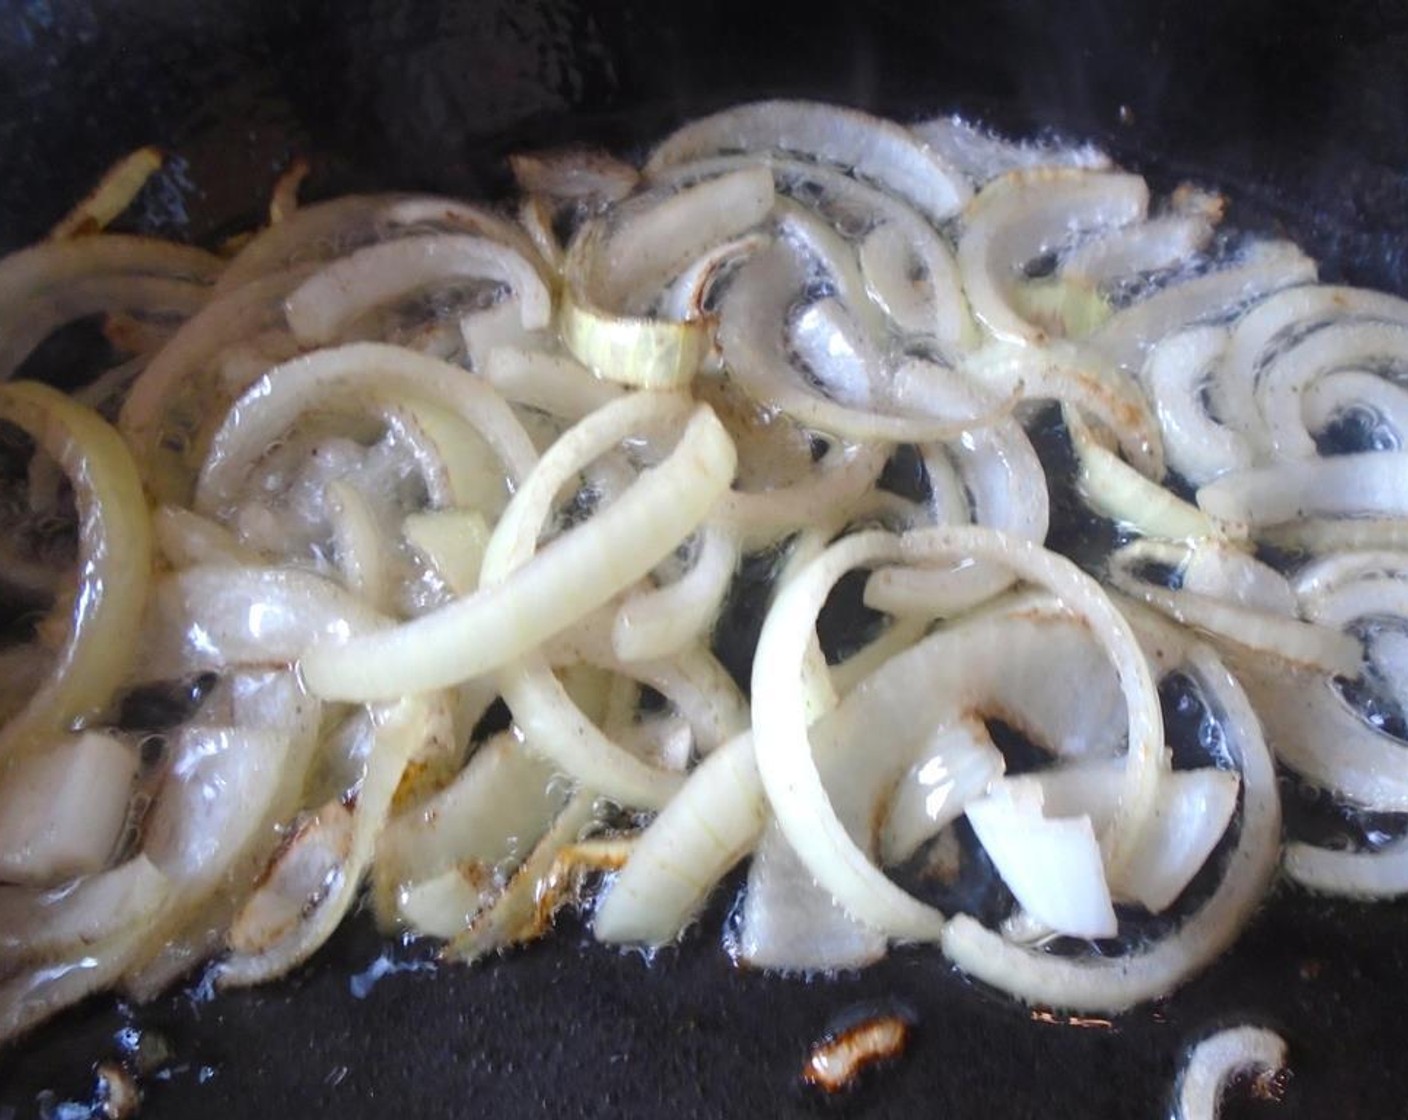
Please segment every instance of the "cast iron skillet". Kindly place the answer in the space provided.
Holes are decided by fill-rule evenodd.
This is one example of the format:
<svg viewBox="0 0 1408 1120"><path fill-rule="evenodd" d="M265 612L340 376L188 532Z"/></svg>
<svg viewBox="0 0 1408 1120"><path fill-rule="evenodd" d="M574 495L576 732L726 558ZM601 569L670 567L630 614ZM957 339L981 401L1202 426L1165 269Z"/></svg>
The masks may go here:
<svg viewBox="0 0 1408 1120"><path fill-rule="evenodd" d="M685 118L750 96L801 95L844 101L903 117L957 108L1027 134L1046 126L1098 140L1164 186L1190 176L1229 191L1238 223L1286 231L1323 261L1323 275L1408 293L1408 24L1386 4L1235 1L1201 13L1172 0L1129 9L1117 0L980 4L725 3L667 8L645 0L594 9L571 0L372 0L292 6L258 0L178 4L133 0L32 0L0 6L0 248L38 237L115 156L142 143L163 143L186 161L143 199L147 227L203 241L255 219L274 171L296 151L316 158L312 195L387 186L480 194L503 190L502 154L515 147L587 138L631 151ZM1336 904L1281 889L1228 957L1172 998L1098 1026L1052 1025L959 979L931 951L901 951L862 975L813 984L733 971L716 945L726 896L682 946L652 963L585 945L580 927L488 967L388 975L357 996L349 977L365 973L385 947L357 921L289 982L208 1001L180 992L138 1010L97 998L0 1056L0 1117L54 1114L61 1102L91 1100L93 1063L146 1038L145 1116L620 1116L911 1115L1069 1118L1162 1116L1186 1044L1217 1026L1248 1019L1278 1027L1289 1041L1296 1073L1281 1104L1236 1104L1228 1116L1402 1116L1408 906ZM821 1103L797 1084L807 1045L849 1009L877 1002L909 1013L917 1025L908 1054L841 1102Z"/></svg>

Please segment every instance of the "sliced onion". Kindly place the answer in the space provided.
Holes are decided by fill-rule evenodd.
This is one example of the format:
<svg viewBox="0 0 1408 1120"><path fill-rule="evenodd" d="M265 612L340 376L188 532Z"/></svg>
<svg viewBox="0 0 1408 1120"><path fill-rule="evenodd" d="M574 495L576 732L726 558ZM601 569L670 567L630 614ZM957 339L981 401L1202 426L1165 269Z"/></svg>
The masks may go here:
<svg viewBox="0 0 1408 1120"><path fill-rule="evenodd" d="M674 940L693 917L715 885L756 843L767 820L766 803L753 754L752 735L744 732L707 756L691 773L685 783L642 834L624 868L610 881L596 908L592 924L593 934L603 942L660 945Z"/></svg>
<svg viewBox="0 0 1408 1120"><path fill-rule="evenodd" d="M1260 242L1251 246L1238 260L1216 270L1168 286L1117 313L1089 341L1119 367L1134 372L1143 364L1149 347L1175 331L1198 324L1225 321L1271 292L1316 279L1316 263L1288 242Z"/></svg>
<svg viewBox="0 0 1408 1120"><path fill-rule="evenodd" d="M1221 716L1225 740L1242 775L1243 800L1240 828L1221 881L1205 904L1163 940L1121 956L1066 958L1012 944L966 915L955 916L943 932L943 950L963 971L1029 1002L1076 1011L1120 1011L1142 1001L1164 995L1226 950L1257 906L1276 868L1280 831L1280 810L1273 766L1260 735L1256 716L1232 677L1206 648L1190 643L1183 652L1189 658L1186 667L1203 690L1215 714Z"/></svg>
<svg viewBox="0 0 1408 1120"><path fill-rule="evenodd" d="M688 573L666 586L636 591L627 597L616 614L612 640L617 655L624 661L637 661L669 656L699 638L707 639L729 589L739 561L738 539L731 531L707 525L700 532L696 555Z"/></svg>
<svg viewBox="0 0 1408 1120"><path fill-rule="evenodd" d="M1258 1078L1276 1074L1286 1066L1286 1044L1277 1034L1266 1028L1245 1026L1221 1031L1203 1040L1194 1047L1179 1077L1174 1120L1215 1120L1221 1113L1221 1099L1237 1075L1256 1070Z"/></svg>
<svg viewBox="0 0 1408 1120"><path fill-rule="evenodd" d="M551 297L534 264L506 244L469 236L443 234L405 237L364 248L334 262L304 281L288 298L286 305L289 325L298 339L309 344L325 344L336 341L349 324L377 307L431 285L483 278L510 286L525 330L545 327L551 319Z"/></svg>
<svg viewBox="0 0 1408 1120"><path fill-rule="evenodd" d="M834 582L852 567L918 560L931 563L955 551L994 559L1068 597L1079 608L1112 656L1128 701L1129 739L1126 794L1121 815L1107 839L1109 866L1118 873L1143 828L1160 769L1162 724L1148 670L1125 623L1069 562L985 529L947 527L914 532L903 537L871 532L842 540L782 589L765 623L754 668L754 727L759 745L758 766L773 809L790 841L816 877L855 915L896 937L931 940L944 929L944 916L895 887L858 849L833 811L810 751L796 670L811 638L815 616Z"/></svg>
<svg viewBox="0 0 1408 1120"><path fill-rule="evenodd" d="M112 868L48 890L0 885L0 957L13 964L64 955L99 944L145 922L159 909L168 894L169 882L146 856L140 854Z"/></svg>
<svg viewBox="0 0 1408 1120"><path fill-rule="evenodd" d="M1091 144L1066 145L1055 139L1012 141L955 115L930 119L911 125L911 131L977 186L1014 170L1045 167L1070 167L1103 170L1111 165L1110 158Z"/></svg>
<svg viewBox="0 0 1408 1120"><path fill-rule="evenodd" d="M49 743L43 753L23 756L6 768L0 791L0 881L44 886L102 870L113 852L126 820L138 759L132 746L108 734L88 732Z"/></svg>
<svg viewBox="0 0 1408 1120"><path fill-rule="evenodd" d="M738 964L773 970L810 972L860 969L882 958L887 947L884 935L854 918L811 878L807 868L791 847L775 821L764 830L754 852L730 950Z"/></svg>
<svg viewBox="0 0 1408 1120"><path fill-rule="evenodd" d="M1097 235L1074 248L1062 258L1059 275L1101 288L1145 274L1173 268L1196 256L1212 237L1213 222L1205 212L1167 214L1133 226L1122 227Z"/></svg>
<svg viewBox="0 0 1408 1120"><path fill-rule="evenodd" d="M1044 813L1042 787L1029 777L999 780L988 795L969 801L964 811L978 839L1000 875L1026 913L1055 932L1083 938L1113 937L1118 929L1094 828L1088 815L1055 818Z"/></svg>
<svg viewBox="0 0 1408 1120"><path fill-rule="evenodd" d="M1330 628L1272 613L1253 607L1244 607L1198 591L1169 589L1144 580L1136 573L1139 565L1150 562L1182 561L1191 554L1188 546L1175 545L1157 546L1148 541L1126 546L1110 556L1110 580L1114 586L1156 608L1185 625L1195 626L1242 650L1252 650L1290 665L1316 668L1322 671L1352 677L1357 675L1362 663L1362 649L1354 638Z"/></svg>
<svg viewBox="0 0 1408 1120"><path fill-rule="evenodd" d="M975 715L967 715L951 726L942 727L924 745L917 758L897 786L886 812L880 835L880 861L887 867L908 860L928 841L961 816L969 802L985 793L990 785L1003 774L1006 760L993 744L983 720Z"/></svg>
<svg viewBox="0 0 1408 1120"><path fill-rule="evenodd" d="M110 167L91 191L49 231L49 237L55 241L91 235L104 229L128 208L154 174L161 169L165 156L159 148L146 145L121 158Z"/></svg>
<svg viewBox="0 0 1408 1120"><path fill-rule="evenodd" d="M842 167L908 201L933 222L941 222L961 209L970 192L966 182L938 155L897 125L856 111L812 103L792 101L764 101L738 107L685 125L655 149L645 169L652 177L667 167L731 151L789 153Z"/></svg>
<svg viewBox="0 0 1408 1120"><path fill-rule="evenodd" d="M1029 261L1063 246L1073 233L1116 227L1142 219L1149 203L1147 187L1140 177L1121 173L1049 168L1011 172L986 185L968 206L958 247L958 262L975 317L995 339L1015 344L1045 343L1048 333L1024 319L1012 306L1012 287Z"/></svg>
<svg viewBox="0 0 1408 1120"><path fill-rule="evenodd" d="M623 390L613 382L596 378L582 365L569 357L544 352L502 347L491 352L482 375L506 400L540 409L573 423L620 397Z"/></svg>
<svg viewBox="0 0 1408 1120"><path fill-rule="evenodd" d="M1228 522L1244 523L1254 530L1300 520L1328 516L1354 519L1379 516L1408 517L1408 452L1365 452L1322 459L1302 460L1224 474L1198 491L1198 505L1212 516Z"/></svg>
<svg viewBox="0 0 1408 1120"><path fill-rule="evenodd" d="M1210 416L1203 402L1203 395L1228 345L1228 331L1220 326L1203 326L1171 334L1152 347L1140 375L1155 403L1170 466L1196 487L1206 483L1224 473L1250 467L1254 453L1243 434Z"/></svg>
<svg viewBox="0 0 1408 1120"><path fill-rule="evenodd" d="M49 677L22 708L0 728L0 760L27 752L102 710L131 667L135 648L130 637L138 632L147 597L151 563L151 521L135 465L119 435L94 412L49 387L35 383L0 384L0 419L19 426L34 439L37 446L60 464L73 487L79 523L78 583L67 633Z"/></svg>
<svg viewBox="0 0 1408 1120"><path fill-rule="evenodd" d="M439 360L384 344L359 343L302 356L268 372L237 402L214 437L197 489L196 510L208 514L220 514L235 498L251 466L301 413L350 393L403 392L449 409L470 424L498 454L512 483L525 475L537 457L528 437L504 401L484 383Z"/></svg>

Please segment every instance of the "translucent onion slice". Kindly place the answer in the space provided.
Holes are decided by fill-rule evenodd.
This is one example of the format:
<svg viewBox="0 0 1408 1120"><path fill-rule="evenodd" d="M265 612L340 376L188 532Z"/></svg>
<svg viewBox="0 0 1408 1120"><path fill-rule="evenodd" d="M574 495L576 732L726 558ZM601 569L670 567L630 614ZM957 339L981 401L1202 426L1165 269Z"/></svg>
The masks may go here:
<svg viewBox="0 0 1408 1120"><path fill-rule="evenodd" d="M614 619L612 641L616 653L623 661L641 661L670 656L697 640L707 641L741 559L737 535L721 527L706 525L700 532L693 563L683 577L663 586L636 590L623 601Z"/></svg>
<svg viewBox="0 0 1408 1120"><path fill-rule="evenodd" d="M1023 318L1013 307L1012 291L1028 262L1064 246L1073 234L1120 226L1142 219L1148 207L1148 189L1142 178L1128 174L1052 168L1013 171L984 186L965 211L957 258L974 315L994 338L1014 344L1045 343L1048 332Z"/></svg>
<svg viewBox="0 0 1408 1120"><path fill-rule="evenodd" d="M1194 257L1204 248L1212 236L1213 222L1207 213L1173 213L1151 219L1138 225L1117 228L1097 235L1081 243L1063 256L1058 273L1064 278L1078 280L1097 288L1107 288L1121 281L1176 267Z"/></svg>
<svg viewBox="0 0 1408 1120"><path fill-rule="evenodd" d="M526 479L494 533L517 560L505 566L503 552L491 539L481 591L403 625L337 644L322 643L305 652L301 667L309 687L318 694L345 699L394 696L450 685L512 662L645 575L692 532L733 477L734 457L731 443L711 412L702 407L692 415L676 449L659 467L648 469L628 492L582 526L533 556L537 533L560 480L557 462L576 462L583 446L595 446L596 433L629 417L644 427L680 410L677 402L632 396L595 415L553 447L551 464L535 473L554 482L550 489Z"/></svg>
<svg viewBox="0 0 1408 1120"><path fill-rule="evenodd" d="M1129 737L1127 782L1121 816L1108 836L1107 860L1114 871L1121 869L1142 831L1161 767L1162 723L1148 670L1125 623L1086 577L1059 557L985 529L945 527L913 532L902 537L870 532L841 540L782 589L765 622L754 667L754 725L760 773L778 821L814 876L854 915L897 938L926 940L940 935L946 921L941 914L895 887L858 848L831 807L811 752L796 672L812 636L816 615L834 583L850 568L900 562L932 563L957 552L997 561L1061 594L1085 617L1113 660L1127 699Z"/></svg>
<svg viewBox="0 0 1408 1120"><path fill-rule="evenodd" d="M1248 660L1237 662L1236 671L1262 719L1268 741L1279 760L1310 781L1359 806L1386 811L1408 811L1408 747L1371 724L1351 708L1330 679L1323 674L1265 665Z"/></svg>
<svg viewBox="0 0 1408 1120"><path fill-rule="evenodd" d="M0 761L41 747L45 741L100 713L132 666L135 644L129 639L139 631L148 593L152 554L150 516L135 465L121 437L96 413L54 389L35 383L0 384L0 418L25 430L41 450L58 462L72 485L78 516L79 550L77 585L67 632L49 676L20 711L0 727Z"/></svg>
<svg viewBox="0 0 1408 1120"><path fill-rule="evenodd" d="M1315 326L1342 319L1408 322L1408 301L1387 294L1340 286L1305 284L1283 286L1247 312L1236 324L1224 364L1218 369L1209 387L1214 410L1223 421L1259 441L1265 437L1254 396L1259 374L1267 358L1287 340Z"/></svg>
<svg viewBox="0 0 1408 1120"><path fill-rule="evenodd" d="M925 743L916 760L898 784L886 810L880 834L881 864L889 866L909 860L921 847L962 815L968 803L985 792L1005 771L1005 758L992 742L982 718L969 714L951 726L943 727Z"/></svg>
<svg viewBox="0 0 1408 1120"><path fill-rule="evenodd" d="M537 458L529 437L502 398L479 379L466 376L461 368L401 348L377 343L358 343L305 355L267 372L234 406L215 435L198 484L195 505L197 512L219 516L235 501L250 468L302 413L359 392L381 398L397 392L424 399L453 412L469 424L497 453L511 484L524 477Z"/></svg>
<svg viewBox="0 0 1408 1120"><path fill-rule="evenodd" d="M606 886L593 915L592 930L598 940L609 943L661 945L675 940L721 878L754 847L769 817L754 757L751 733L744 732L707 756L690 774L684 785L640 836L626 865Z"/></svg>
<svg viewBox="0 0 1408 1120"><path fill-rule="evenodd" d="M564 199L616 202L629 195L639 180L639 173L634 167L599 149L570 147L566 148L514 153L509 156L509 164L516 183L524 193Z"/></svg>
<svg viewBox="0 0 1408 1120"><path fill-rule="evenodd" d="M1121 369L1138 371L1150 347L1164 337L1187 326L1228 321L1251 304L1280 289L1316 280L1316 263L1289 242L1257 242L1236 260L1215 270L1165 287L1115 314L1089 341Z"/></svg>
<svg viewBox="0 0 1408 1120"><path fill-rule="evenodd" d="M907 201L933 222L941 222L960 210L971 192L965 180L937 154L900 126L853 110L800 101L767 101L741 106L692 122L674 133L654 150L644 170L653 177L666 167L732 151L759 153L775 152L797 155L841 167Z"/></svg>
<svg viewBox="0 0 1408 1120"><path fill-rule="evenodd" d="M107 279L163 278L208 286L220 272L224 264L218 257L199 249L161 240L121 234L104 234L74 239L49 241L7 255L0 264L0 325L4 340L0 345L0 376L9 377L40 338L31 337L24 315L31 302L59 296L72 286Z"/></svg>
<svg viewBox="0 0 1408 1120"><path fill-rule="evenodd" d="M1198 490L1197 503L1210 515L1224 521L1245 523L1255 531L1289 522L1324 517L1355 519L1385 516L1408 517L1408 452L1364 452L1321 459L1300 460L1225 474Z"/></svg>
<svg viewBox="0 0 1408 1120"><path fill-rule="evenodd" d="M482 238L461 235L441 234L405 237L360 249L338 260L308 278L289 296L285 306L289 324L296 337L306 344L321 345L335 341L352 322L380 306L430 286L484 278L510 287L525 331L546 327L551 318L551 297L534 263L507 245Z"/></svg>
<svg viewBox="0 0 1408 1120"><path fill-rule="evenodd" d="M0 885L0 959L15 964L70 954L101 943L147 921L165 901L170 883L147 857L140 854L112 868L50 889Z"/></svg>
<svg viewBox="0 0 1408 1120"><path fill-rule="evenodd" d="M1139 473L1098 442L1077 409L1067 406L1062 413L1079 463L1076 482L1081 495L1095 511L1133 528L1144 535L1177 539L1200 538L1218 535L1217 525L1204 512Z"/></svg>
<svg viewBox="0 0 1408 1120"><path fill-rule="evenodd" d="M1118 926L1103 868L1100 847L1089 815L1058 817L1044 813L1041 785L1028 777L999 780L988 795L969 801L964 812L982 846L1022 909L1031 917L1053 931L1075 937L1094 938L1115 936Z"/></svg>
<svg viewBox="0 0 1408 1120"><path fill-rule="evenodd" d="M775 196L772 173L766 166L751 166L710 178L677 190L651 191L616 208L606 229L595 244L583 278L591 296L607 307L639 315L646 312L666 283L699 258L764 222L773 208Z"/></svg>
<svg viewBox="0 0 1408 1120"><path fill-rule="evenodd" d="M1408 365L1408 323L1336 322L1314 332L1272 357L1258 372L1255 390L1257 406L1264 422L1271 454L1281 460L1312 458L1318 451L1304 414L1306 393L1328 373L1344 370L1365 370ZM1340 398L1343 404L1353 403L1353 398ZM1341 389L1354 383L1341 381Z"/></svg>
<svg viewBox="0 0 1408 1120"><path fill-rule="evenodd" d="M1221 954L1233 941L1262 898L1277 865L1280 830L1280 810L1272 761L1260 736L1256 715L1233 679L1206 647L1188 643L1180 652L1177 639L1164 647L1173 657L1168 667L1183 667L1199 685L1224 730L1226 744L1241 772L1243 797L1240 828L1221 881L1205 904L1162 940L1120 956L1073 958L1059 957L1011 943L967 915L956 915L943 932L943 951L966 973L1031 1003L1077 1011L1114 1012L1166 994ZM1179 656L1188 657L1186 665L1178 666Z"/></svg>
<svg viewBox="0 0 1408 1120"><path fill-rule="evenodd" d="M467 927L471 914L459 914L454 929L429 929L407 906L410 888L452 871L478 894L493 889L497 876L511 870L546 831L563 804L565 794L553 789L554 766L527 750L517 735L508 732L492 737L475 754L452 783L416 807L392 819L378 839L373 874L375 906L382 925L394 924L398 914L426 933L449 937Z"/></svg>
<svg viewBox="0 0 1408 1120"><path fill-rule="evenodd" d="M491 352L481 374L506 400L541 410L574 423L619 397L624 390L613 382L594 377L586 367L568 356L502 346Z"/></svg>
<svg viewBox="0 0 1408 1120"><path fill-rule="evenodd" d="M1047 167L1072 167L1099 170L1107 169L1111 165L1110 157L1091 144L1067 145L1055 137L1015 142L954 115L919 122L910 126L913 133L942 156L977 187L1013 170Z"/></svg>
<svg viewBox="0 0 1408 1120"><path fill-rule="evenodd" d="M1189 546L1140 541L1116 551L1109 559L1109 578L1113 586L1169 615L1183 625L1194 626L1237 648L1269 656L1287 665L1301 666L1350 677L1357 676L1364 659L1359 641L1334 629L1252 607L1245 607L1199 591L1163 587L1140 577L1139 568L1148 563L1183 563L1190 554Z"/></svg>
<svg viewBox="0 0 1408 1120"><path fill-rule="evenodd" d="M182 319L194 315L207 301L210 289L205 283L160 276L119 275L77 276L55 291L36 294L0 311L0 380L9 379L45 338L64 325L100 313L137 313L157 320Z"/></svg>
<svg viewBox="0 0 1408 1120"><path fill-rule="evenodd" d="M494 532L485 561L481 597L515 596L515 631L499 670L500 689L533 748L549 756L584 785L627 804L658 808L679 785L679 775L645 765L613 743L574 705L531 640L538 626L531 609L525 614L523 594L544 615L538 637L547 638L636 581L673 551L702 521L732 479L737 457L725 432L708 406L696 405L674 450L660 466L646 470L629 490L584 526L535 554L537 536L555 495L583 466L627 436L689 406L685 403L635 394L607 407L577 425L552 447L518 493Z"/></svg>
<svg viewBox="0 0 1408 1120"><path fill-rule="evenodd" d="M1239 1075L1254 1071L1259 1079L1276 1074L1286 1067L1287 1048L1280 1036L1266 1028L1244 1026L1221 1031L1201 1041L1193 1048L1179 1077L1173 1120L1214 1120L1221 1115L1221 1099Z"/></svg>
<svg viewBox="0 0 1408 1120"><path fill-rule="evenodd" d="M90 732L64 737L46 746L42 754L25 755L4 769L4 783L0 787L0 881L47 886L104 869L124 827L139 759L132 746L110 735Z"/></svg>
<svg viewBox="0 0 1408 1120"><path fill-rule="evenodd" d="M390 622L334 582L312 573L291 568L239 566L219 562L194 566L157 581L134 672L137 681L177 680L195 672L218 671L237 666L291 665L317 636L343 637L384 628Z"/></svg>
<svg viewBox="0 0 1408 1120"><path fill-rule="evenodd" d="M978 336L950 247L934 226L907 202L823 164L756 154L703 160L653 172L657 183L684 183L728 171L761 164L771 168L778 193L796 205L790 212L795 221L798 209L810 210L836 231L830 244L858 237L861 231L891 227L870 252L903 248L905 260L885 259L885 269L900 268L905 262L917 266L918 277L905 275L902 282L914 285L927 310L928 322L915 321L914 332L960 347L971 346ZM865 290L875 297L874 278L866 275L864 260L860 261ZM863 239L857 253L865 253ZM902 330L910 329L895 318ZM872 257L872 267L881 262Z"/></svg>
<svg viewBox="0 0 1408 1120"><path fill-rule="evenodd" d="M964 427L971 427L1002 412L1000 403L985 402L977 414L970 410L939 418L880 413L849 407L807 387L800 372L792 367L787 328L794 303L806 286L806 262L784 242L779 242L750 258L741 266L722 299L718 337L724 362L739 384L756 399L767 401L808 427L852 440L890 440L898 442L922 442L953 437Z"/></svg>
<svg viewBox="0 0 1408 1120"><path fill-rule="evenodd" d="M999 395L1015 395L1024 400L1058 400L1078 407L1116 434L1126 459L1149 479L1162 479L1164 472L1162 441L1158 422L1134 378L1087 351L1063 342L1052 342L1040 348L993 343L964 358L961 370Z"/></svg>
<svg viewBox="0 0 1408 1120"><path fill-rule="evenodd" d="M1220 326L1202 326L1171 334L1151 347L1140 377L1154 401L1170 467L1198 487L1229 471L1244 469L1252 465L1253 451L1243 434L1209 415L1202 398L1228 345L1228 331Z"/></svg>
<svg viewBox="0 0 1408 1120"><path fill-rule="evenodd" d="M883 934L856 920L824 889L815 882L775 821L764 830L753 854L739 912L737 929L728 946L736 962L752 967L787 972L810 972L860 969L884 957L887 942Z"/></svg>
<svg viewBox="0 0 1408 1120"><path fill-rule="evenodd" d="M1236 807L1240 783L1235 773L1211 767L1167 772L1161 776L1157 807L1145 840L1123 875L1109 884L1115 899L1137 902L1154 914L1169 908L1204 864L1228 828ZM1046 814L1057 817L1088 816L1098 830L1118 808L1118 789L1122 776L1118 760L1099 759L1044 769L1028 778L1042 787Z"/></svg>
<svg viewBox="0 0 1408 1120"><path fill-rule="evenodd" d="M408 760L432 732L434 707L424 696L412 696L388 706L373 707L368 711L373 731L364 777L357 791L350 840L345 858L324 892L311 902L311 914L305 906L297 927L268 944L261 943L243 952L237 951L219 965L216 982L225 987L248 986L283 974L309 957L335 929L356 898L357 889L373 855L377 835L381 831Z"/></svg>
<svg viewBox="0 0 1408 1120"><path fill-rule="evenodd" d="M604 234L602 225L590 224L583 228L570 246L564 266L565 287L556 325L565 347L585 366L606 380L635 387L666 389L685 385L693 377L710 345L704 320L675 321L623 314L609 309L595 297L591 281L592 262L601 251L599 243Z"/></svg>

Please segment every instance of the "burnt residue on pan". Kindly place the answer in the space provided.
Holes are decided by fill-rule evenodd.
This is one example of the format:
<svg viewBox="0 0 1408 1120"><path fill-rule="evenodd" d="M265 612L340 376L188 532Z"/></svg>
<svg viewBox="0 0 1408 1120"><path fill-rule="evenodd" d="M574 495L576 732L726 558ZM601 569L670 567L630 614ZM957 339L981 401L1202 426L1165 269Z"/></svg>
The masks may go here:
<svg viewBox="0 0 1408 1120"><path fill-rule="evenodd" d="M1029 0L937 5L726 2L704 6L540 0L153 3L136 0L40 0L0 6L0 250L38 237L118 154L154 142L181 156L141 203L147 225L207 242L256 219L275 177L299 154L312 160L308 197L379 186L490 194L504 185L507 151L580 139L631 153L681 119L754 95L816 96L865 105L902 118L952 108L1026 134L1047 127L1098 140L1165 188L1188 177L1229 191L1232 223L1283 231L1324 261L1324 275L1408 294L1408 17L1370 0L1291 5L1235 0L1193 16L1184 3L1081 0L1059 8ZM733 894L725 889L680 947L643 959L593 946L572 918L549 941L478 968L433 968L422 949L387 946L360 915L294 978L255 991L213 996L198 983L137 1009L107 996L87 1003L0 1056L0 1116L93 1116L134 1083L142 1117L310 1115L519 1116L995 1115L1046 1119L1161 1116L1188 1037L1246 1014L1277 1027L1296 1053L1296 1075L1280 1103L1229 1101L1228 1117L1392 1116L1402 1112L1403 991L1408 989L1408 905L1355 906L1280 890L1225 959L1171 998L1085 1030L967 984L932 949L901 949L865 973L809 982L732 969L716 939ZM918 1022L901 1061L875 1069L835 1103L799 1085L798 1059L841 1010L900 1002Z"/></svg>

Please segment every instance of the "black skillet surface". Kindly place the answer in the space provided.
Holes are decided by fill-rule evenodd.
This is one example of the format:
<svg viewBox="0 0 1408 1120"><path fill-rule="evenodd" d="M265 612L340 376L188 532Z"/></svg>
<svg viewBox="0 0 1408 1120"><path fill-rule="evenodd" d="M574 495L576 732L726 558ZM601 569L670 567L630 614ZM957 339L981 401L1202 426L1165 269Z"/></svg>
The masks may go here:
<svg viewBox="0 0 1408 1120"><path fill-rule="evenodd" d="M904 117L957 108L1027 133L1045 125L1097 139L1165 185L1189 175L1232 194L1234 221L1287 231L1324 262L1323 275L1408 293L1408 16L1394 3L1303 4L1242 0L1203 9L1169 0L1129 10L1117 0L949 5L724 3L667 10L645 0L597 8L565 0L280 5L253 0L178 5L138 0L11 0L0 7L0 248L37 237L116 155L148 141L166 144L187 162L144 197L146 225L203 240L255 218L273 173L296 151L316 157L313 194L391 186L480 194L503 189L502 154L514 147L588 138L630 151L682 119L749 96L824 96ZM1408 1000L1408 905L1365 907L1320 901L1282 889L1225 959L1169 1000L1100 1025L1052 1024L960 980L931 952L903 951L860 976L812 983L734 972L716 946L725 898L684 945L652 963L585 946L580 928L485 968L399 973L361 984L385 947L357 921L293 979L258 991L205 1000L180 992L136 1011L96 999L0 1056L0 1117L87 1114L95 1060L120 1054L138 1034L170 1052L145 1075L144 1117L370 1116L854 1116L1149 1117L1165 1114L1169 1088L1189 1040L1243 1018L1279 1027L1290 1043L1296 1074L1281 1105L1237 1104L1228 1116L1396 1117L1408 1114L1408 1072L1401 1068ZM875 1000L900 1004L918 1023L908 1054L841 1102L819 1102L796 1078L810 1042L846 1010Z"/></svg>

